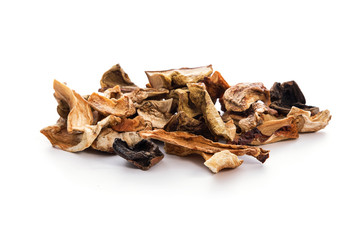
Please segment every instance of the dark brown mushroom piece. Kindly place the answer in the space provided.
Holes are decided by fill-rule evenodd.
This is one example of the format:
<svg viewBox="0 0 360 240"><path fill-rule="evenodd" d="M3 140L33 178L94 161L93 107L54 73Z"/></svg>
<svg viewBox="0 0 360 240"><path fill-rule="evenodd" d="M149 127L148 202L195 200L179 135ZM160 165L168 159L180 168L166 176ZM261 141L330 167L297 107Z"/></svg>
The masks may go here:
<svg viewBox="0 0 360 240"><path fill-rule="evenodd" d="M211 77L206 77L204 78L204 82L206 86L206 89L210 96L213 102L215 103L218 98L222 98L224 93L230 86L225 80L222 76L218 71L215 71Z"/></svg>
<svg viewBox="0 0 360 240"><path fill-rule="evenodd" d="M283 83L275 82L270 91L271 103L270 107L278 111L279 114L286 115L290 112L292 106L311 112L311 115L316 115L319 111L318 107L306 105L306 100L303 94L298 85L295 81L289 81Z"/></svg>
<svg viewBox="0 0 360 240"><path fill-rule="evenodd" d="M128 161L137 167L143 170L147 170L164 158L164 154L160 150L158 146L150 140L144 139L139 142L132 147L128 146L126 142L121 140L120 138L116 138L113 144L113 148L114 152Z"/></svg>
<svg viewBox="0 0 360 240"><path fill-rule="evenodd" d="M135 88L137 88L137 87L130 79L127 73L123 70L119 64L116 64L103 74L103 75L100 81L101 87L102 88L98 91L102 92L109 88L112 88L118 85L121 86L127 86Z"/></svg>

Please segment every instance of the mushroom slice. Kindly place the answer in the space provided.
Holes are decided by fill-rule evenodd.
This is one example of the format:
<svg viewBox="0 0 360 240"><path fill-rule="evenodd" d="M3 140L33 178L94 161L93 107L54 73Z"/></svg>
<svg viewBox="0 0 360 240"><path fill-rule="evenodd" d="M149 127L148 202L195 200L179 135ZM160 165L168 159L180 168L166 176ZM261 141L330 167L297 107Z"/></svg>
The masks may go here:
<svg viewBox="0 0 360 240"><path fill-rule="evenodd" d="M116 64L103 74L103 75L100 81L101 87L104 90L108 88L112 88L116 86L116 85L123 86L129 86L136 87L136 85L132 82L127 74L121 67L119 64Z"/></svg>
<svg viewBox="0 0 360 240"><path fill-rule="evenodd" d="M168 89L177 88L181 87L186 86L187 83L195 83L200 81L204 79L204 77L208 77L213 73L212 64L207 66L192 68L186 68L174 69L159 71L145 71L148 78L149 82L153 88L164 88Z"/></svg>
<svg viewBox="0 0 360 240"><path fill-rule="evenodd" d="M298 85L295 81L289 81L283 83L275 82L271 89L270 88L271 103L270 107L276 110L281 114L286 116L290 111L292 106L294 106L307 111L310 111L312 116L319 112L319 107L310 106L306 105L306 100L303 94Z"/></svg>
<svg viewBox="0 0 360 240"><path fill-rule="evenodd" d="M109 99L119 99L122 95L121 89L119 85L117 85L112 88L108 88L108 89L104 91L104 96Z"/></svg>
<svg viewBox="0 0 360 240"><path fill-rule="evenodd" d="M241 112L246 110L255 102L260 100L266 104L264 105L270 105L270 93L263 84L259 82L260 83L240 83L233 86L227 89L224 94L223 99L225 107L227 111Z"/></svg>
<svg viewBox="0 0 360 240"><path fill-rule="evenodd" d="M167 132L161 129L149 131L143 131L139 132L140 136L144 138L151 138L175 145L187 148L191 150L212 154L225 150L228 150L233 153L239 156L245 154L250 155L256 158L263 163L269 156L269 151L259 148L240 145L225 144L217 142L214 142L201 136L192 134L191 133L178 131L179 132Z"/></svg>
<svg viewBox="0 0 360 240"><path fill-rule="evenodd" d="M102 129L110 124L112 124L119 120L116 116L109 116L98 122L96 125L92 125L86 124L88 125L83 126L83 132L79 133L71 133L67 131L67 127L66 120L61 117L56 124L57 125L50 126L42 129L40 132L46 136L53 146L69 152L78 152L90 147L93 142L97 137Z"/></svg>
<svg viewBox="0 0 360 240"><path fill-rule="evenodd" d="M171 117L172 115L170 112L172 104L172 98L167 100L158 101L154 100L147 100L140 104L136 104L137 112L139 116L143 117L144 120L149 121L151 122L153 127L158 128L163 128L168 121Z"/></svg>
<svg viewBox="0 0 360 240"><path fill-rule="evenodd" d="M211 77L206 77L204 78L204 82L206 86L206 89L214 103L215 103L217 99L222 97L224 93L230 86L225 80L222 76L218 71L215 71Z"/></svg>
<svg viewBox="0 0 360 240"><path fill-rule="evenodd" d="M229 132L227 128L215 106L205 88L205 85L201 83L189 83L188 86L190 93L190 99L195 105L199 109L200 109L204 117L206 123L209 129L214 135L223 137L228 140L232 140L232 136Z"/></svg>
<svg viewBox="0 0 360 240"><path fill-rule="evenodd" d="M159 149L159 148L156 144L149 140L143 139L131 147L126 142L121 140L120 138L116 138L113 144L113 148L116 153L137 167L143 170L147 170L160 161L164 157L163 153Z"/></svg>
<svg viewBox="0 0 360 240"><path fill-rule="evenodd" d="M145 121L143 117L139 116L138 116L133 119L123 118L122 118L120 122L113 126L111 126L112 129L118 132L135 132L143 130L151 130L152 128L152 126L150 122L149 121Z"/></svg>
<svg viewBox="0 0 360 240"><path fill-rule="evenodd" d="M137 143L143 139L135 132L125 132L119 133L108 127L107 128L103 128L100 133L92 144L91 147L94 149L105 152L114 153L113 146L114 141L117 137L118 138L124 141L128 144L128 146L132 147Z"/></svg>
<svg viewBox="0 0 360 240"><path fill-rule="evenodd" d="M178 107L177 111L180 112L185 112L188 116L192 118L197 116L201 114L202 113L200 109L196 107L194 103L190 100L189 95L190 94L189 89L177 89L175 90L175 94L177 94L178 98Z"/></svg>
<svg viewBox="0 0 360 240"><path fill-rule="evenodd" d="M239 159L236 155L227 150L226 150L219 152L215 153L212 157L204 162L204 165L208 167L213 173L217 173L221 170L225 168L235 168L239 166L243 163L243 160Z"/></svg>
<svg viewBox="0 0 360 240"><path fill-rule="evenodd" d="M106 97L102 96L97 93L92 93L88 99L88 103L96 110L106 116L110 115L114 115L120 117L127 117L135 114L136 110L133 104L133 103L129 97L124 95L118 99L110 99Z"/></svg>
<svg viewBox="0 0 360 240"><path fill-rule="evenodd" d="M64 84L54 79L53 86L55 91L54 96L58 102L60 107L58 107L58 111L60 116L67 119L67 130L70 134L74 131L81 132L85 131L85 126L92 124L93 120L93 115L90 107L86 100L73 90L72 90ZM66 107L67 104L68 110Z"/></svg>
<svg viewBox="0 0 360 240"><path fill-rule="evenodd" d="M292 118L292 116L296 118L296 121L299 132L315 132L326 127L331 119L330 111L329 110L325 110L318 113L312 116L310 111L306 111L293 106L287 116Z"/></svg>

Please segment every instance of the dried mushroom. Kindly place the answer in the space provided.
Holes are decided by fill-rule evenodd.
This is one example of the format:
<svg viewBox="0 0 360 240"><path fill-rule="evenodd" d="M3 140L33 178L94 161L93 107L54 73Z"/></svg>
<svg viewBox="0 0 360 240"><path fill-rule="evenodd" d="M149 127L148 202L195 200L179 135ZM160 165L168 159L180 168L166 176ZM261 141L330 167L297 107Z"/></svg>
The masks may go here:
<svg viewBox="0 0 360 240"><path fill-rule="evenodd" d="M100 95L97 93L92 93L88 99L88 103L95 109L99 112L106 116L110 115L114 115L120 117L127 117L135 114L136 110L131 99L127 96L122 96L118 99L110 99Z"/></svg>
<svg viewBox="0 0 360 240"><path fill-rule="evenodd" d="M292 116L296 118L296 122L299 132L315 132L326 127L331 119L330 111L329 110L325 110L318 113L312 116L310 111L306 111L298 108L293 106L288 114L288 117L292 117Z"/></svg>
<svg viewBox="0 0 360 240"><path fill-rule="evenodd" d="M151 130L152 128L151 122L147 121L145 121L143 117L139 116L138 116L133 119L123 118L122 118L120 122L113 126L112 125L112 129L118 132L135 132L143 130Z"/></svg>
<svg viewBox="0 0 360 240"><path fill-rule="evenodd" d="M206 77L204 78L204 82L206 86L206 89L214 103L215 103L218 98L222 98L224 93L230 86L225 80L222 76L218 71L215 71L211 77Z"/></svg>
<svg viewBox="0 0 360 240"><path fill-rule="evenodd" d="M64 84L54 79L53 86L55 91L54 96L58 102L60 107L58 109L58 113L61 107L61 112L60 116L67 119L67 130L70 134L74 131L82 132L85 131L85 126L93 123L93 115L90 107L86 100L77 93L69 88ZM69 108L69 111L67 111L66 104Z"/></svg>
<svg viewBox="0 0 360 240"><path fill-rule="evenodd" d="M224 150L228 150L233 153L239 156L246 154L252 156L256 158L263 163L269 156L269 151L259 148L240 145L222 144L224 143L214 142L201 136L196 135L186 132L167 132L161 129L149 131L143 131L139 132L140 136L144 138L150 138L159 140L170 144L177 145L193 150L206 153L213 154Z"/></svg>
<svg viewBox="0 0 360 240"><path fill-rule="evenodd" d="M212 157L204 162L204 165L208 167L213 173L217 173L221 170L225 168L235 168L239 166L243 163L243 160L239 159L236 155L227 150L226 150L219 152L215 153Z"/></svg>
<svg viewBox="0 0 360 240"><path fill-rule="evenodd" d="M137 167L143 170L147 170L160 161L164 157L163 153L159 149L159 148L156 144L149 140L143 139L131 147L126 142L121 140L120 138L116 138L113 144L113 148L116 153Z"/></svg>
<svg viewBox="0 0 360 240"><path fill-rule="evenodd" d="M139 88L128 94L128 95L130 98L134 103L140 103L144 101L145 100L159 100L164 98L169 92L169 90L165 89L146 88L145 89Z"/></svg>
<svg viewBox="0 0 360 240"><path fill-rule="evenodd" d="M262 83L239 83L227 89L224 94L223 99L226 111L242 112L246 110L255 102L260 100L266 104L264 105L270 105L270 93Z"/></svg>
<svg viewBox="0 0 360 240"><path fill-rule="evenodd" d="M118 138L126 142L128 146L132 147L137 143L143 139L135 132L124 132L120 133L113 130L112 128L107 127L102 129L100 133L92 144L91 146L93 149L105 152L114 153L113 146L114 141L117 137Z"/></svg>
<svg viewBox="0 0 360 240"><path fill-rule="evenodd" d="M143 117L146 121L150 121L151 122L153 127L156 128L163 128L171 117L172 115L170 112L172 104L172 99L168 99L168 100L159 101L153 100L144 101L144 102L140 104L136 104L137 112L139 116Z"/></svg>
<svg viewBox="0 0 360 240"><path fill-rule="evenodd" d="M102 90L106 90L108 88L112 88L118 85L121 86L127 86L136 87L136 86L130 79L127 73L123 70L119 64L116 64L103 74L103 75L100 81L101 86Z"/></svg>
<svg viewBox="0 0 360 240"><path fill-rule="evenodd" d="M274 83L274 84L270 90L271 102L270 107L276 110L283 115L287 115L290 111L293 106L308 111L313 115L317 114L319 111L319 107L310 106L306 105L306 100L303 94L298 85L295 81L289 81L281 84L278 82Z"/></svg>
<svg viewBox="0 0 360 240"><path fill-rule="evenodd" d="M210 97L205 88L205 85L200 83L189 83L188 86L190 93L190 99L195 105L199 109L200 109L204 117L206 123L209 129L214 135L223 137L228 140L232 140L233 138L232 134L228 130L220 115Z"/></svg>
<svg viewBox="0 0 360 240"><path fill-rule="evenodd" d="M186 113L190 118L195 117L201 114L202 113L200 109L195 106L195 104L190 101L189 94L190 94L189 89L177 89L175 90L175 94L177 94L178 98L178 106L177 111Z"/></svg>
<svg viewBox="0 0 360 240"><path fill-rule="evenodd" d="M192 68L186 68L174 69L159 71L145 71L148 78L149 82L153 88L163 88L170 89L182 87L186 86L187 83L195 83L200 81L204 79L204 77L208 77L213 73L212 65L207 66Z"/></svg>
<svg viewBox="0 0 360 240"><path fill-rule="evenodd" d="M109 99L119 99L122 95L121 89L119 85L114 86L113 88L109 88L104 91L104 97L108 98Z"/></svg>

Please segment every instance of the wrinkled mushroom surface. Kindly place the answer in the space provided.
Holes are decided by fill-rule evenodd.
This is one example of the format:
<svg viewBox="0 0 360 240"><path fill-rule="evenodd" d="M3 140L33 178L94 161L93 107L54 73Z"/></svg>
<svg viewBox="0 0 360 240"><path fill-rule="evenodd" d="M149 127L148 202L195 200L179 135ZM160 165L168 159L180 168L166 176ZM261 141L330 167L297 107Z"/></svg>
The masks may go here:
<svg viewBox="0 0 360 240"><path fill-rule="evenodd" d="M143 103L134 105L136 106L138 115L142 117L144 120L149 121L151 122L153 127L156 128L163 128L171 117L173 115L170 113L172 104L172 99L167 99L169 100L164 100L160 101L152 100L144 101Z"/></svg>
<svg viewBox="0 0 360 240"><path fill-rule="evenodd" d="M310 111L306 111L296 107L292 107L290 111L287 116L290 117L295 117L297 125L299 132L315 132L322 129L326 127L331 119L330 111L329 110L325 110L318 113L312 116Z"/></svg>
<svg viewBox="0 0 360 240"><path fill-rule="evenodd" d="M120 122L113 126L111 126L113 130L117 131L118 132L135 132L143 130L151 130L152 128L151 122L147 121L145 121L143 117L139 116L136 117L132 119L126 118L122 118Z"/></svg>
<svg viewBox="0 0 360 240"><path fill-rule="evenodd" d="M118 85L121 86L127 86L136 87L136 85L132 82L131 81L127 73L123 70L119 64L116 64L103 74L103 75L100 81L101 87L104 90L108 88L112 88Z"/></svg>
<svg viewBox="0 0 360 240"><path fill-rule="evenodd" d="M243 163L243 160L239 159L236 155L227 150L226 150L219 152L215 153L212 157L204 162L204 165L208 167L213 173L217 173L221 170L225 168L235 168L239 166Z"/></svg>
<svg viewBox="0 0 360 240"><path fill-rule="evenodd" d="M217 99L223 97L224 92L229 88L230 88L230 85L229 85L218 71L215 71L211 77L206 77L204 78L204 82L206 86L206 89L210 96L213 102L215 103Z"/></svg>

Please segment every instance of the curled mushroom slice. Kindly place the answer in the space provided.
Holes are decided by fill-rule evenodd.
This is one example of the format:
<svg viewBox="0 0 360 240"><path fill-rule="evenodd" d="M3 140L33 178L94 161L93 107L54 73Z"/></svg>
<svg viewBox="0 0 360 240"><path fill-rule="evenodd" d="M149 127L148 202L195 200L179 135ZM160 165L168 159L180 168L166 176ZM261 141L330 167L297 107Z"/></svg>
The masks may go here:
<svg viewBox="0 0 360 240"><path fill-rule="evenodd" d="M204 78L204 82L206 86L206 89L214 103L215 103L217 99L222 97L224 93L230 86L225 80L222 76L218 71L215 71L211 77L206 77Z"/></svg>
<svg viewBox="0 0 360 240"><path fill-rule="evenodd" d="M159 71L145 71L148 78L149 82L153 88L164 88L168 89L177 88L181 87L186 86L187 83L195 83L200 81L204 79L204 77L208 77L213 73L212 64L207 66L192 68L186 68L174 69Z"/></svg>
<svg viewBox="0 0 360 240"><path fill-rule="evenodd" d="M104 97L108 98L109 99L119 99L122 95L121 89L119 85L114 86L113 88L109 88L104 91Z"/></svg>
<svg viewBox="0 0 360 240"><path fill-rule="evenodd" d="M315 132L326 127L331 119L330 111L329 110L325 110L318 113L312 116L310 111L306 111L298 108L293 106L287 116L290 117L295 117L297 125L299 132Z"/></svg>
<svg viewBox="0 0 360 240"><path fill-rule="evenodd" d="M227 150L226 150L219 152L215 153L212 157L204 162L204 165L208 167L213 173L217 173L221 170L225 168L235 168L239 166L243 163L243 160L239 159L236 155Z"/></svg>
<svg viewBox="0 0 360 240"><path fill-rule="evenodd" d="M206 123L209 129L214 135L223 137L228 140L231 140L233 136L228 130L220 115L210 97L205 88L205 85L201 83L192 83L188 85L190 93L190 99L195 105L199 109L200 109L204 117Z"/></svg>
<svg viewBox="0 0 360 240"><path fill-rule="evenodd" d="M270 93L262 83L239 83L227 89L224 94L223 99L225 107L227 111L241 112L246 110L255 102L260 100L266 104L264 105L270 105Z"/></svg>
<svg viewBox="0 0 360 240"><path fill-rule="evenodd" d="M102 129L100 133L94 141L91 146L94 149L105 152L114 153L113 146L114 141L117 137L118 138L124 141L128 144L128 146L132 147L137 143L143 139L135 132L125 132L119 133L108 127L103 129Z"/></svg>
<svg viewBox="0 0 360 240"><path fill-rule="evenodd" d="M143 117L144 120L149 121L151 122L153 127L158 128L163 128L168 121L172 115L170 112L172 104L172 99L168 99L168 100L159 101L153 100L144 101L144 102L140 104L136 104L137 112L139 116Z"/></svg>
<svg viewBox="0 0 360 240"><path fill-rule="evenodd" d="M55 125L43 128L40 132L46 136L53 146L69 152L78 152L90 147L93 142L97 137L102 129L110 124L113 124L120 119L114 116L109 116L98 122L96 125L92 125L86 124L88 125L83 126L83 132L77 133L71 133L67 131L66 120L61 117Z"/></svg>
<svg viewBox="0 0 360 240"><path fill-rule="evenodd" d="M135 132L143 130L151 130L152 128L151 122L147 121L145 121L143 117L139 116L136 117L132 119L124 118L122 118L120 122L113 126L111 126L112 129L118 132Z"/></svg>
<svg viewBox="0 0 360 240"><path fill-rule="evenodd" d="M149 140L143 139L131 147L126 142L121 140L120 138L116 138L113 144L113 148L116 153L137 167L143 170L147 170L160 161L164 157L163 153L159 149L159 148L156 144Z"/></svg>
<svg viewBox="0 0 360 240"><path fill-rule="evenodd" d="M295 81L289 81L283 83L275 82L271 89L270 88L271 103L270 107L276 110L283 115L287 115L290 111L292 106L294 106L307 111L310 111L313 116L320 111L318 107L310 106L306 105L306 100L303 94L298 85Z"/></svg>
<svg viewBox="0 0 360 240"><path fill-rule="evenodd" d="M53 86L55 91L54 96L56 100L57 100L59 104L58 111L60 116L67 119L67 130L70 134L74 131L82 132L85 131L84 126L92 124L93 120L93 115L90 107L86 100L73 90L72 90L64 84L54 79Z"/></svg>
<svg viewBox="0 0 360 240"><path fill-rule="evenodd" d="M161 129L150 131L143 131L139 132L140 136L144 138L151 138L175 145L177 145L196 151L211 154L225 150L228 150L233 153L239 156L245 154L250 155L256 158L263 163L269 156L269 151L259 148L240 145L225 144L217 142L214 142L201 136L196 135L186 132L167 132Z"/></svg>
<svg viewBox="0 0 360 240"><path fill-rule="evenodd" d="M175 94L177 94L178 98L178 106L177 111L179 112L183 112L187 115L192 118L197 116L201 114L202 113L200 109L196 107L196 105L190 100L189 96L190 92L189 89L177 89L175 90Z"/></svg>
<svg viewBox="0 0 360 240"><path fill-rule="evenodd" d="M88 99L88 103L96 110L106 116L110 115L114 115L120 117L127 117L135 114L136 110L131 99L127 96L122 96L118 99L110 99L100 95L97 93L92 93Z"/></svg>
<svg viewBox="0 0 360 240"><path fill-rule="evenodd" d="M103 74L103 75L100 81L101 86L102 90L106 90L108 88L112 88L118 85L121 86L127 86L136 87L136 86L130 79L127 73L123 70L119 64L116 64Z"/></svg>

